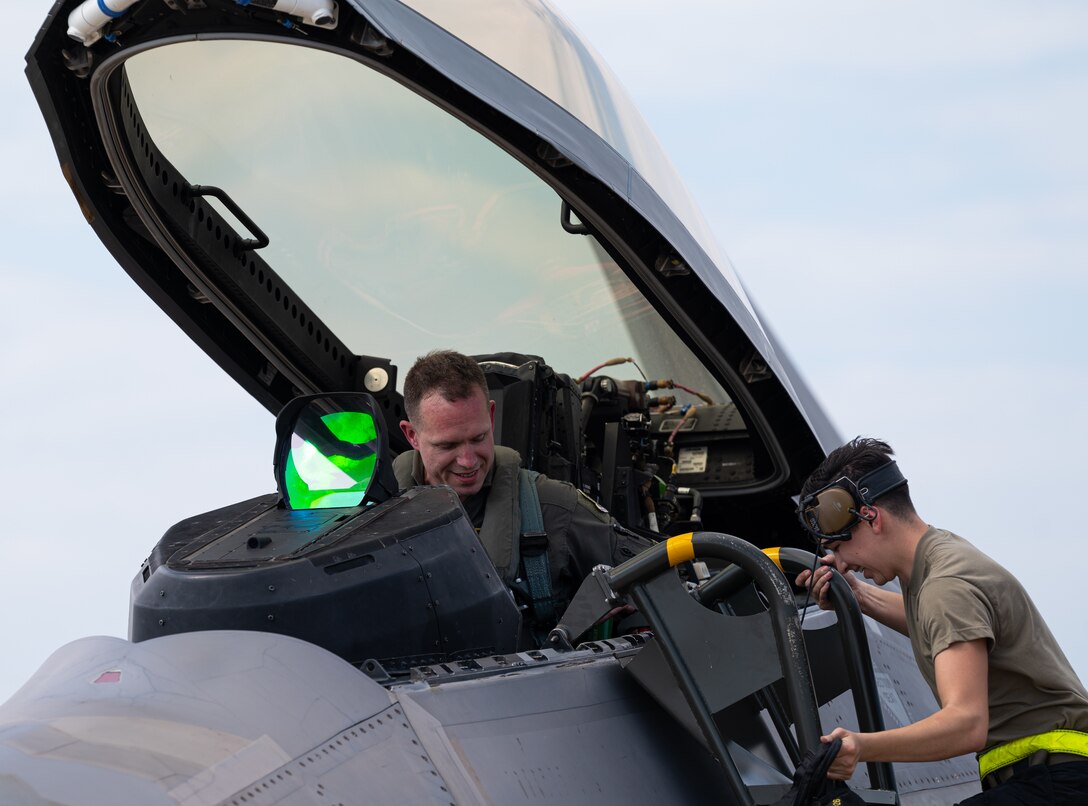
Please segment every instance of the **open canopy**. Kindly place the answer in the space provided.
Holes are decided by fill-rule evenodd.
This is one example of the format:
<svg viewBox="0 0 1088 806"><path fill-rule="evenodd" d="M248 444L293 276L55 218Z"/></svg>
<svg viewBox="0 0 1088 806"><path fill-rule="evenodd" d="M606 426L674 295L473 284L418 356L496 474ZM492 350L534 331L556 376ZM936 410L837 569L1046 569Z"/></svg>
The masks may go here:
<svg viewBox="0 0 1088 806"><path fill-rule="evenodd" d="M92 225L128 273L203 349L264 405L275 412L296 395L340 391L370 391L391 426L400 416L397 374L422 353L441 346L475 354L509 351L543 356L551 366L576 377L613 357L634 359L608 371L617 378L674 378L679 402L731 403L755 445L757 470L744 489L788 491L838 437L773 343L670 164L607 68L561 17L541 0L490 0L454 5L432 0L317 0L239 4L233 0L118 1L106 17L83 3L59 1L28 55L28 73L51 130L65 175Z"/></svg>

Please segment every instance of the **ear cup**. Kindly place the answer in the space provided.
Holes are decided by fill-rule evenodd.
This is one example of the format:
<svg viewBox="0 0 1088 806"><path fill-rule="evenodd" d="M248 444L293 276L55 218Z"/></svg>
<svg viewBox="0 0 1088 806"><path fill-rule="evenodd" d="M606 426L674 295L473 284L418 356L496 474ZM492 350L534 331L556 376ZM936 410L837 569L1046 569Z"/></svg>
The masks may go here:
<svg viewBox="0 0 1088 806"><path fill-rule="evenodd" d="M817 503L815 508L817 521L821 532L825 534L835 534L849 527L854 517L853 513L858 504L850 492L840 487L831 487L817 494L816 499Z"/></svg>

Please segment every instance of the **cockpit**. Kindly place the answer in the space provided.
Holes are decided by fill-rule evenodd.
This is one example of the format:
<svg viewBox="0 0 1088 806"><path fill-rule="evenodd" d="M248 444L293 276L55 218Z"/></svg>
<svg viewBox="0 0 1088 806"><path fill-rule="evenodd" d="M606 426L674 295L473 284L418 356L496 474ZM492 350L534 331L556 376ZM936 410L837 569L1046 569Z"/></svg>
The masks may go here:
<svg viewBox="0 0 1088 806"><path fill-rule="evenodd" d="M520 5L502 25L549 44L529 55L499 35L482 5L450 16L439 3L316 4L322 19L258 4L133 2L108 20L82 4L68 26L43 28L30 76L54 131L64 171L85 213L123 267L199 346L268 410L280 413L304 399L344 392L372 395L370 419L348 412L300 415L297 443L278 452L277 500L301 546L319 546L336 509L369 510L364 476L377 472L374 490L392 487L373 448L324 451L369 436L372 423L391 457L409 448L397 425L405 417L398 376L421 355L440 347L478 358L496 404L496 442L518 450L526 467L576 486L628 528L656 539L701 528L728 532L758 545L804 545L791 498L831 430L775 347L649 131L604 65L559 18ZM216 535L176 560L203 569L272 551L242 525L248 504L208 532L204 515L176 527L158 544L145 571L152 574L199 534Z"/></svg>
<svg viewBox="0 0 1088 806"><path fill-rule="evenodd" d="M371 443L383 442L390 457L409 448L397 426L405 416L397 376L430 349L451 349L477 357L496 405L496 442L518 450L526 467L575 486L610 511L620 524L654 539L705 528L729 532L759 545L803 544L793 513L791 477L820 451L745 296L725 262L706 275L699 222L633 108L597 94L616 89L590 54L556 44L554 74L520 64L512 51L493 55L518 78L487 105L360 16L343 13L335 26L286 36L271 23L263 35L233 37L225 20L201 8L160 19L140 4L126 18L126 46L94 66L68 60L75 80L86 80L110 165L98 177L118 219L98 222L125 236L124 265L219 364L269 409L291 413L300 433L278 434L276 512L242 507L224 534L179 523L158 545L143 576L168 565L210 573L252 561L274 568L281 554L261 541L281 526L294 536L289 549L316 558L342 538L338 509L350 523L396 491ZM323 395L366 391L374 402L369 413L312 410ZM539 135L573 112L568 129L587 151ZM225 12L260 28L266 11L233 7ZM169 632L180 616L155 609L152 633ZM329 566L363 569L366 550ZM471 651L506 646L473 637ZM546 91L521 98L530 79ZM453 524L456 505L435 504ZM394 521L383 515L375 536Z"/></svg>

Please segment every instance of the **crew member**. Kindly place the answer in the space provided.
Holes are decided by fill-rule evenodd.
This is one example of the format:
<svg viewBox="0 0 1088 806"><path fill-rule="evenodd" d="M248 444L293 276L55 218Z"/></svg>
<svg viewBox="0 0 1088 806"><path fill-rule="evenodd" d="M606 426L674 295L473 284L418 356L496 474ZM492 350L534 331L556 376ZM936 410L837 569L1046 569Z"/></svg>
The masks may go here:
<svg viewBox="0 0 1088 806"><path fill-rule="evenodd" d="M404 379L404 401L408 418L399 425L414 450L403 453L394 460L394 471L401 490L420 484L448 485L457 493L492 562L527 610L521 643L526 646L540 644L584 579L596 564L618 565L651 544L614 524L607 511L571 485L522 469L518 452L493 443L495 401L489 399L485 376L475 360L454 351L434 351L418 359Z"/></svg>
<svg viewBox="0 0 1088 806"><path fill-rule="evenodd" d="M829 778L848 779L860 761L939 761L977 751L983 791L961 804L1088 804L1088 694L1022 585L1013 575L961 537L928 525L918 516L888 443L860 437L833 451L804 484L798 508L803 524L829 553L814 573L805 570L796 578L799 586L810 584L820 607L827 608L832 565L846 577L863 613L910 637L917 663L940 705L937 713L908 726L870 734L837 728L822 740L842 739L842 748L829 771ZM879 586L898 578L902 593ZM859 572L877 585L867 585L855 576Z"/></svg>

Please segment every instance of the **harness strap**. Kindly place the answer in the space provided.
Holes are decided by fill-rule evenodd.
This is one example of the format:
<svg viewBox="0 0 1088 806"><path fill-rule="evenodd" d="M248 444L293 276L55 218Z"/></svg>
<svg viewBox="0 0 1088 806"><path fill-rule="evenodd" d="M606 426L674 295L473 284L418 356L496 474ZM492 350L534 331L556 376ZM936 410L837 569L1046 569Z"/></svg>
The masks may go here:
<svg viewBox="0 0 1088 806"><path fill-rule="evenodd" d="M993 748L978 756L980 775L983 778L997 770L1028 757L1040 750L1052 753L1064 753L1088 757L1088 733L1061 729L1020 738Z"/></svg>
<svg viewBox="0 0 1088 806"><path fill-rule="evenodd" d="M531 602L531 610L535 621L550 628L555 622L556 618L547 548L548 544L536 483L538 472L519 469L518 478L520 523L520 553Z"/></svg>

